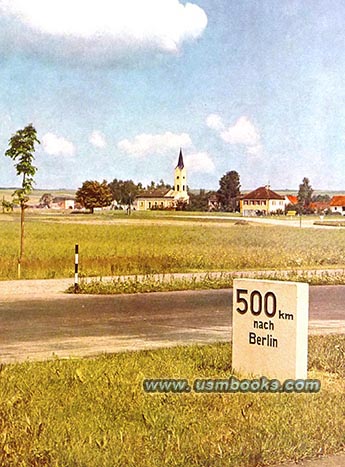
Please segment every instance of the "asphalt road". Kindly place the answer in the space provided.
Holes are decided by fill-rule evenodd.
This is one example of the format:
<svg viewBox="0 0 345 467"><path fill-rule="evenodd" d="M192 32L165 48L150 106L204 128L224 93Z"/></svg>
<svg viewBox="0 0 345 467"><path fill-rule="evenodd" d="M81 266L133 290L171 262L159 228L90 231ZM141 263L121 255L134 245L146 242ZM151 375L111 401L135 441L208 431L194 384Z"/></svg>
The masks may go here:
<svg viewBox="0 0 345 467"><path fill-rule="evenodd" d="M0 301L0 362L9 362L50 358L54 355L61 357L84 356L105 352L110 352L167 346L191 343L205 343L219 341L229 341L231 337L231 317L232 289L212 291L194 291L112 296L84 296L62 295L58 298L41 300ZM310 287L310 298L309 327L310 333L345 333L345 286Z"/></svg>

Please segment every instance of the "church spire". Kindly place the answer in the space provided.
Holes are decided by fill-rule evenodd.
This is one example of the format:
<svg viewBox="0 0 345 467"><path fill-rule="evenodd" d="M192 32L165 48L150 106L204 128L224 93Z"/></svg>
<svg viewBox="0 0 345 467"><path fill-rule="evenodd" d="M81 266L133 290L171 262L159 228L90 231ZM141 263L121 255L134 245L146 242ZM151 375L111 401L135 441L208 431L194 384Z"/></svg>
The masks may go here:
<svg viewBox="0 0 345 467"><path fill-rule="evenodd" d="M178 158L178 163L176 168L182 169L184 168L184 164L182 150L180 147L179 160Z"/></svg>

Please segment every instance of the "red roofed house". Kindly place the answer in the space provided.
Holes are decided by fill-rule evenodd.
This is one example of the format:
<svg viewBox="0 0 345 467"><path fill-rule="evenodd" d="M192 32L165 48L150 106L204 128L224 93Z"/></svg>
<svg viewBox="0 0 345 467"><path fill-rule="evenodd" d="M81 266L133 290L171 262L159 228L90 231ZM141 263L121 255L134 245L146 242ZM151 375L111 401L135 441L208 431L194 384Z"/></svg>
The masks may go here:
<svg viewBox="0 0 345 467"><path fill-rule="evenodd" d="M343 195L336 195L338 196L333 196L333 197L330 202L330 208L333 214L334 213L338 213L342 215L345 215L345 196Z"/></svg>
<svg viewBox="0 0 345 467"><path fill-rule="evenodd" d="M293 195L286 195L285 198L287 204L296 205L298 204L298 197Z"/></svg>
<svg viewBox="0 0 345 467"><path fill-rule="evenodd" d="M325 214L323 213L327 212L330 207L330 203L329 202L325 202L317 201L316 202L312 202L309 204L309 208L312 212L320 214Z"/></svg>
<svg viewBox="0 0 345 467"><path fill-rule="evenodd" d="M253 191L245 195L241 201L240 206L240 211L243 216L251 216L264 215L271 214L279 212L284 212L285 207L286 203L285 197L271 190L269 186L263 186L265 187L260 187Z"/></svg>

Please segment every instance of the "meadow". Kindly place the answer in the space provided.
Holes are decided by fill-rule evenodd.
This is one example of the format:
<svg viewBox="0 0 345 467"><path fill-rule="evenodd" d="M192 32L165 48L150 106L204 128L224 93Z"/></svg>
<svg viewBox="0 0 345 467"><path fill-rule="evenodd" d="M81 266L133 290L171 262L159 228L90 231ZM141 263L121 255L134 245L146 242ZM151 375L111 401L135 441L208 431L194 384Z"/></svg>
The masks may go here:
<svg viewBox="0 0 345 467"><path fill-rule="evenodd" d="M80 271L82 276L104 276L124 274L164 274L181 272L216 271L344 267L345 263L345 230L301 229L284 226L269 226L249 224L239 225L232 219L225 216L223 220L174 217L155 213L136 214L128 218L123 212L102 216L43 214L28 214L26 223L25 256L22 266L22 278L47 278L72 277L74 272L74 245L78 242L80 250ZM20 229L18 213L0 215L0 279L16 279Z"/></svg>
<svg viewBox="0 0 345 467"><path fill-rule="evenodd" d="M232 373L230 344L183 347L100 356L96 358L61 360L4 365L0 366L0 465L8 467L42 467L131 466L152 467L161 466L230 467L274 465L285 460L295 461L341 451L345 445L345 385L345 336L311 336L309 340L309 363L308 378L321 380L321 391L316 393L184 393L148 393L143 390L143 379L148 378L184 378L191 382L198 378L229 378Z"/></svg>

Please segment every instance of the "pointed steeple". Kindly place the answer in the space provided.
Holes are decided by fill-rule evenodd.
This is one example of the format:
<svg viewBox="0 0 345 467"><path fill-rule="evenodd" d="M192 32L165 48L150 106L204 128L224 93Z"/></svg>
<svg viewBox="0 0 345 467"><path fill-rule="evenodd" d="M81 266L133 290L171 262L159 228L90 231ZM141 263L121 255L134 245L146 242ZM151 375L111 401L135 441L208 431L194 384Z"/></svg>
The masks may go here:
<svg viewBox="0 0 345 467"><path fill-rule="evenodd" d="M178 163L176 168L182 169L184 168L184 164L182 150L180 147L179 160L178 158Z"/></svg>

